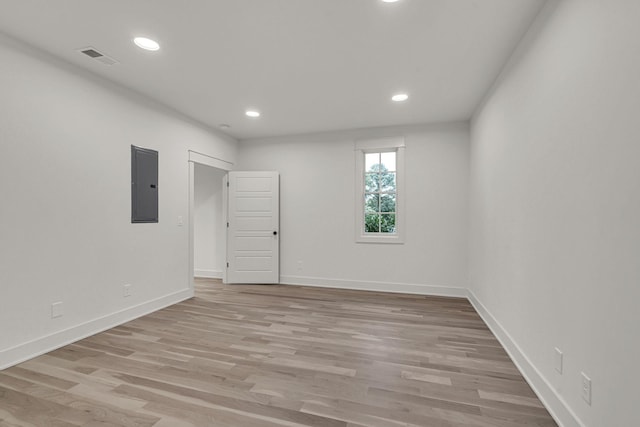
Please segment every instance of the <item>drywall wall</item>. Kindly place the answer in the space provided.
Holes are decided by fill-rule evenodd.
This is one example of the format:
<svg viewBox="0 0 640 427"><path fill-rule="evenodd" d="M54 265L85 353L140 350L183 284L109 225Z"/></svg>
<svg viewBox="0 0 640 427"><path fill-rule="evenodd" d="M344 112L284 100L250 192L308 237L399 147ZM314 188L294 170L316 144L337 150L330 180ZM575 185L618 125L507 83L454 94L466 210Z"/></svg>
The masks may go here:
<svg viewBox="0 0 640 427"><path fill-rule="evenodd" d="M245 141L240 144L238 166L239 170L275 170L281 173L281 206L280 228L281 282L286 283L423 293L466 295L467 272L468 124L450 124L434 126L385 128ZM355 160L354 143L356 139L385 137L404 136L406 144L406 240L402 245L363 243L355 243Z"/></svg>
<svg viewBox="0 0 640 427"><path fill-rule="evenodd" d="M640 290L640 83L640 1L567 0L549 3L472 122L471 177L471 231L470 272L472 297L519 362L548 405L565 426L620 427L640 425L638 384L639 380L640 341L638 337ZM581 399L581 371L592 379L592 406ZM563 374L554 370L554 347L564 352Z"/></svg>
<svg viewBox="0 0 640 427"><path fill-rule="evenodd" d="M188 287L189 148L234 163L236 142L218 135L160 106L3 36L0 40L0 193L0 368L147 312L188 297L193 293ZM159 151L159 224L130 224L130 147L131 143ZM51 307L54 302L63 302L63 316L52 320ZM132 284L132 296L123 297L123 284ZM178 216L183 218L183 226L178 226Z"/></svg>
<svg viewBox="0 0 640 427"><path fill-rule="evenodd" d="M194 268L196 277L222 278L223 262L225 258L223 216L223 201L222 180L226 171L203 165L195 164L194 210Z"/></svg>

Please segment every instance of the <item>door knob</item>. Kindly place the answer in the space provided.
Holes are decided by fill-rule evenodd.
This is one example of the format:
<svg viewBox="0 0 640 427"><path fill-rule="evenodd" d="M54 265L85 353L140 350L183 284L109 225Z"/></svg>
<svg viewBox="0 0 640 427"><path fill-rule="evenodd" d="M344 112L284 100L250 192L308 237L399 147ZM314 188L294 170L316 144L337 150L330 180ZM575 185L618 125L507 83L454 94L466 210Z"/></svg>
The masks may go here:
<svg viewBox="0 0 640 427"><path fill-rule="evenodd" d="M278 234L277 231L273 231L273 234L274 236Z"/></svg>

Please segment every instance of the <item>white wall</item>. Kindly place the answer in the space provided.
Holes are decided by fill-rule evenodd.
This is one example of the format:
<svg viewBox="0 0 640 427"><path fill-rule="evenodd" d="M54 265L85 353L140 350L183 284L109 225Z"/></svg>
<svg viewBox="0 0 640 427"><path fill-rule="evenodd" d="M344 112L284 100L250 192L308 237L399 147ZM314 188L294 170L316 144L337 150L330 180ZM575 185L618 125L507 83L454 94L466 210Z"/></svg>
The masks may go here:
<svg viewBox="0 0 640 427"><path fill-rule="evenodd" d="M188 297L192 292L188 287L188 224L177 226L177 216L188 219L188 148L234 163L236 144L153 103L2 36L0 45L0 213L0 368L130 318ZM130 224L130 147L131 143L159 151L159 224ZM63 301L65 316L51 320L51 303ZM124 283L133 284L133 296L123 298Z"/></svg>
<svg viewBox="0 0 640 427"><path fill-rule="evenodd" d="M240 145L238 169L243 170L275 170L281 173L281 282L412 292L463 294L467 281L468 128L466 124L449 125L377 129L244 141ZM400 245L355 243L355 139L404 135L406 143L406 215L407 227L406 244Z"/></svg>
<svg viewBox="0 0 640 427"><path fill-rule="evenodd" d="M577 425L570 412L587 427L626 427L639 425L640 340L638 330L640 317L640 159L640 2L620 0L566 0L549 3L538 24L532 31L472 122L471 187L471 288L478 302L493 316L492 320L532 381L565 426ZM580 371L592 377L592 406L588 406L580 397ZM564 350L565 367L563 376L554 371L553 347Z"/></svg>
<svg viewBox="0 0 640 427"><path fill-rule="evenodd" d="M196 277L222 278L223 263L225 258L223 216L223 202L222 179L226 173L226 171L207 166L195 164L194 215L194 268Z"/></svg>

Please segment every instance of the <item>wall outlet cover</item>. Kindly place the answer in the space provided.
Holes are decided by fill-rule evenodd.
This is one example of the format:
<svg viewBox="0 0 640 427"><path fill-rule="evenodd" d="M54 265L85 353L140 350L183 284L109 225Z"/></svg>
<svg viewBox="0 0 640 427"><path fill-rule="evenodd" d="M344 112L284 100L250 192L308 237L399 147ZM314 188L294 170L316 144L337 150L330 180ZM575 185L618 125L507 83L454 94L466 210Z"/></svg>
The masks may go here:
<svg viewBox="0 0 640 427"><path fill-rule="evenodd" d="M561 350L556 347L555 349L554 366L556 371L561 374L563 373L563 354Z"/></svg>
<svg viewBox="0 0 640 427"><path fill-rule="evenodd" d="M51 317L54 318L58 318L63 316L63 303L61 302L55 302L57 303L52 303L51 308Z"/></svg>

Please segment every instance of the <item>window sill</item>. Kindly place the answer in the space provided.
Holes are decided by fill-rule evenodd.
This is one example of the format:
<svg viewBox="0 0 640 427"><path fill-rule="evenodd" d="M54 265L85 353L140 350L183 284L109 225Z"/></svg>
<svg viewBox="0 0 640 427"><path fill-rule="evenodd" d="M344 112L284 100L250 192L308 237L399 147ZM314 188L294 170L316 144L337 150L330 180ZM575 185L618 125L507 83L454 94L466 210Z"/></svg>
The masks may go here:
<svg viewBox="0 0 640 427"><path fill-rule="evenodd" d="M389 236L377 236L361 235L356 237L356 243L370 243L381 244L379 243L386 244L404 244L404 240L401 236L397 235Z"/></svg>

